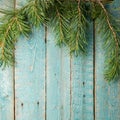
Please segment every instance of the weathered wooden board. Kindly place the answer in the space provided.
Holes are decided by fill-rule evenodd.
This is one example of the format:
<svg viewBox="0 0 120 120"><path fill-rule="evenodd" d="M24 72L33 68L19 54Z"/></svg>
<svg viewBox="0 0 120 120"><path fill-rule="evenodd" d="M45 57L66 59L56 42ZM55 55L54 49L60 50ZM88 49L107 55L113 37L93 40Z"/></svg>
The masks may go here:
<svg viewBox="0 0 120 120"><path fill-rule="evenodd" d="M47 55L46 57L47 61L46 65L47 64L47 99L47 120L69 120L70 118L70 58L69 53L66 52L65 48L60 49L60 48L55 45L55 37L53 33L51 31L53 30L49 29L48 28L47 37Z"/></svg>
<svg viewBox="0 0 120 120"><path fill-rule="evenodd" d="M16 62L17 60L15 71L15 76L16 80L15 85L16 83L15 89L16 89L15 93L16 101L16 120L44 120L45 118L45 47L44 34L44 30L42 27L41 31L35 29L30 39L28 40L22 37L20 38L18 43L16 47Z"/></svg>
<svg viewBox="0 0 120 120"><path fill-rule="evenodd" d="M96 30L96 86L95 84L96 90L95 88L96 96L95 94L96 98L95 102L96 106L96 112L95 110L96 115L95 119L98 120L120 120L120 81L113 82L109 83L104 80L104 62L105 58L104 55L104 51L102 47L103 42L102 41L102 36L97 32L97 28ZM109 5L109 9L113 10L114 7L119 7L120 5L120 1L118 0L114 0L113 4L110 7Z"/></svg>
<svg viewBox="0 0 120 120"><path fill-rule="evenodd" d="M120 82L118 81L110 83L106 82L103 75L104 67L104 52L102 48L102 39L96 28L95 39L95 46L96 50L94 52L93 43L93 23L90 23L90 28L88 31L89 40L88 54L85 56L77 57L69 55L69 50L66 48L59 48L55 43L55 36L51 28L47 28L47 32L44 27L41 27L39 31L33 28L33 32L29 38L24 38L22 35L16 46L15 54L16 62L15 68L8 68L5 70L0 69L0 120L120 120ZM0 0L0 7L9 9L7 7L14 4L9 0ZM17 0L16 7L19 7L25 4L26 1L22 0ZM120 0L114 0L113 6L108 9L120 6ZM95 74L93 73L95 68ZM96 58L94 61L94 57Z"/></svg>
<svg viewBox="0 0 120 120"><path fill-rule="evenodd" d="M45 120L45 40L44 36L45 32L44 27L41 27L40 30L37 30L33 29L33 33L30 37L29 39L22 37L19 40L18 45L17 43L16 48L15 55L16 59L15 76L15 99L16 97L15 104L16 120ZM16 6L18 6L18 7L23 4L26 1L18 0Z"/></svg>
<svg viewBox="0 0 120 120"><path fill-rule="evenodd" d="M1 67L0 70L0 120L13 120L14 118L14 107L13 109L14 99L13 84L13 72L12 68L6 68L4 71ZM11 1L11 2L8 0L0 0L0 8L4 8L8 9L12 8L13 10L13 7L12 0ZM3 15L1 14L0 14L1 17Z"/></svg>
<svg viewBox="0 0 120 120"><path fill-rule="evenodd" d="M13 79L12 70L7 68L7 69L3 71L3 70L0 69L0 120L13 120L14 116L14 110L13 105L14 104L13 100L14 102L13 98L14 100L13 93Z"/></svg>
<svg viewBox="0 0 120 120"><path fill-rule="evenodd" d="M77 57L73 56L71 60L71 93L72 91L71 98L72 103L71 108L71 119L74 120L93 120L93 32L92 23L90 24L91 28L87 31L89 32L89 37L88 41L89 43L88 52L86 56Z"/></svg>

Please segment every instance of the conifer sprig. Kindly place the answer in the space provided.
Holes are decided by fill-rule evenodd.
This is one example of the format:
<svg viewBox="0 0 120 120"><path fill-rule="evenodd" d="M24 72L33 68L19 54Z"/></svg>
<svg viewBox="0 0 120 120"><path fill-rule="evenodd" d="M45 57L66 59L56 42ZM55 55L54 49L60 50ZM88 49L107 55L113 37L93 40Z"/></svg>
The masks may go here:
<svg viewBox="0 0 120 120"><path fill-rule="evenodd" d="M16 61L14 61L14 47L16 42L20 36L21 35L28 37L31 32L32 27L36 27L38 28L42 25L50 25L52 27L56 37L56 41L57 45L62 46L63 44L69 46L70 48L70 53L75 53L75 55L84 54L86 54L87 50L86 49L88 45L87 34L88 20L92 20L99 19L99 22L101 25L100 31L103 35L105 53L106 57L105 66L105 78L110 81L119 77L120 75L120 25L120 21L113 18L104 6L102 2L99 1L101 0L94 1L96 0L73 0L75 1L69 0L29 0L27 4L21 8L12 10L6 10L0 9L0 13L4 14L0 19L0 64L4 66L14 65L12 64Z"/></svg>
<svg viewBox="0 0 120 120"><path fill-rule="evenodd" d="M104 43L103 47L104 45L105 55L105 79L109 81L117 79L120 75L120 55L119 57L120 53L120 45L119 41L120 39L119 34L120 36L119 26L120 28L119 23L118 25L115 19L114 19L112 15L111 16L100 1L99 4L101 8L101 14L99 18L101 20L100 23L102 27L99 29L103 29L101 31L104 37Z"/></svg>
<svg viewBox="0 0 120 120"><path fill-rule="evenodd" d="M67 37L69 25L69 21L67 17L67 13L66 9L65 2L62 2L58 0L54 1L55 3L50 7L50 11L48 14L50 14L50 16L48 15L49 16L48 20L49 18L49 24L53 30L53 31L55 34L56 44L61 47L62 45L66 45L67 43ZM51 12L52 10L52 13L50 13Z"/></svg>
<svg viewBox="0 0 120 120"><path fill-rule="evenodd" d="M29 3L25 6L22 8L21 7L21 12L22 12L25 17L26 15L26 19L29 20L30 24L31 24L36 27L41 27L39 26L45 23L45 12L43 8L43 2L45 6L45 2L44 1L42 2L39 0L29 0Z"/></svg>
<svg viewBox="0 0 120 120"><path fill-rule="evenodd" d="M69 41L70 53L75 53L76 57L77 56L82 53L83 54L87 53L86 52L87 41L86 36L86 29L88 22L85 16L84 15L81 7L83 7L79 4L81 4L80 1L81 0L78 0L76 5L72 5L72 12L69 12L71 17L70 21L70 25L69 36L68 35Z"/></svg>
<svg viewBox="0 0 120 120"><path fill-rule="evenodd" d="M68 32L67 26L68 27L66 18L59 12L58 8L56 8L56 16L53 21L54 23L58 23L54 26L54 29L53 29L56 34L57 45L61 46L62 44L66 44L66 36Z"/></svg>
<svg viewBox="0 0 120 120"><path fill-rule="evenodd" d="M1 20L0 31L0 54L1 52L0 57L0 64L4 66L8 65L12 65L14 62L14 55L13 57L14 46L16 42L16 40L21 34L27 37L28 37L31 30L31 29L27 23L28 22L24 21L24 16L21 16L17 10L16 11L12 12L14 11L9 12L9 14L5 14L1 19L0 22ZM8 18L10 19L7 19Z"/></svg>

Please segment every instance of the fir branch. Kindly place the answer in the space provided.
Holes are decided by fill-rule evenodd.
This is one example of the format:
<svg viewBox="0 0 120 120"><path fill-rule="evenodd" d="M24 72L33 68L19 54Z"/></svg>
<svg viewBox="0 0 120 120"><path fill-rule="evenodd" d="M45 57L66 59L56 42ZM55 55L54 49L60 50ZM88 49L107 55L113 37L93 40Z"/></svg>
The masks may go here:
<svg viewBox="0 0 120 120"><path fill-rule="evenodd" d="M50 21L49 22L50 25L53 30L54 34L55 32L56 44L61 47L64 43L66 45L67 40L67 36L66 38L68 32L68 28L69 22L66 16L65 18L65 15L67 15L67 11L65 11L66 7L65 9L65 4L60 2L59 0L53 2L56 2L55 6L52 6L52 10L51 11L53 12L52 17L52 19L50 15L49 17ZM50 14L49 12L48 14Z"/></svg>
<svg viewBox="0 0 120 120"><path fill-rule="evenodd" d="M12 19L10 23L5 24L0 27L1 28L0 31L0 37L1 47L0 45L1 50L0 61L1 65L3 65L4 66L13 64L14 61L13 56L13 52L14 44L13 39L14 41L14 35L11 35L10 29L11 31L12 27L10 27L14 24L15 20L16 19Z"/></svg>
<svg viewBox="0 0 120 120"><path fill-rule="evenodd" d="M118 51L119 46L116 34L114 28L113 28L111 23L110 22L108 14L103 4L99 1L99 3L103 10L106 16L106 20L110 30L111 30L112 33L116 44L116 51L117 53L116 53L118 57Z"/></svg>
<svg viewBox="0 0 120 120"><path fill-rule="evenodd" d="M117 78L120 74L120 56L119 58L120 52L120 23L118 26L117 22L120 22L119 20L116 20L109 15L109 13L106 9L103 4L100 0L95 1L95 0L75 0L74 3L70 0L29 0L28 4L19 9L15 9L14 11L0 9L0 13L4 14L0 20L1 24L0 25L0 61L1 65L5 66L7 65L11 65L15 62L14 59L14 46L16 42L16 38L17 40L19 38L21 34L28 37L30 32L31 32L31 26L39 27L47 23L51 25L55 33L56 37L57 45L61 46L62 45L64 44L70 47L70 51L71 53L75 53L77 55L86 53L87 42L86 33L88 25L88 16L92 18L91 20L98 18L100 19L100 23L102 28L100 31L101 31L104 37L104 43L106 55L105 68L105 78L110 81ZM87 4L86 6L86 1L88 1Z"/></svg>
<svg viewBox="0 0 120 120"><path fill-rule="evenodd" d="M57 38L61 38L59 40L57 39L58 40L57 44L61 46L62 43L66 43L64 41L65 38L64 34L64 30L65 26L64 27L63 20L65 19L59 12L57 8L56 7L57 15L56 15L58 18L58 24L55 29L55 30L58 29L59 35L58 34L57 32L58 37L57 35ZM60 28L57 28L58 27Z"/></svg>
<svg viewBox="0 0 120 120"><path fill-rule="evenodd" d="M42 26L45 22L45 12L43 8L44 4L43 6L43 2L45 5L44 0L42 3L41 0L29 0L29 3L25 6L22 8L21 7L21 12L25 15L31 24L36 27L40 27L41 24Z"/></svg>
<svg viewBox="0 0 120 120"><path fill-rule="evenodd" d="M87 20L82 11L80 7L81 6L80 4L80 0L77 2L77 8L76 5L73 5L72 8L73 12L72 13L71 11L72 15L70 13L71 18L71 22L69 34L69 39L70 53L76 53L74 54L79 55L81 52L82 54L86 53L86 49L87 43L86 34Z"/></svg>
<svg viewBox="0 0 120 120"><path fill-rule="evenodd" d="M31 29L30 28L28 24L24 21L24 17L22 16L19 15L21 14L15 14L15 13L14 11L13 15L10 15L8 21L4 20L6 15L1 19L5 21L4 22L6 23L1 23L0 28L0 53L1 53L0 57L0 61L1 65L5 66L4 67L9 65L13 65L14 61L14 57L13 52L14 54L13 50L14 52L14 46L16 42L16 39L22 34L26 36L28 36L30 32Z"/></svg>
<svg viewBox="0 0 120 120"><path fill-rule="evenodd" d="M54 29L54 33L56 30L56 33L57 45L61 46L62 44L66 44L66 36L68 32L67 26L68 28L68 26L66 18L61 14L59 12L57 8L56 7L57 15L56 13L56 18L54 20L56 23L56 27L55 25L53 31Z"/></svg>
<svg viewBox="0 0 120 120"><path fill-rule="evenodd" d="M109 81L117 79L120 75L120 56L119 58L120 50L119 40L120 40L118 33L119 34L114 27L112 23L113 21L111 20L113 20L101 2L98 2L99 6L100 4L101 10L101 17L100 15L101 19L100 19L101 21L99 22L103 22L100 24L103 25L101 32L105 32L103 33L104 35L104 41L105 39L104 44L106 53L105 68L105 79ZM114 24L116 24L115 22L114 20Z"/></svg>

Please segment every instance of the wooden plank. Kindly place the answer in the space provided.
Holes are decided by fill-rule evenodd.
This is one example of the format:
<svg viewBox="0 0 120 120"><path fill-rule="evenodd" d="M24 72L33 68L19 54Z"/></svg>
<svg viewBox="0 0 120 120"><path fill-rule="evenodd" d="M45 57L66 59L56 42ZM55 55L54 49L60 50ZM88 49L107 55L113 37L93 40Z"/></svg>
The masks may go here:
<svg viewBox="0 0 120 120"><path fill-rule="evenodd" d="M105 61L104 51L102 47L102 38L98 32L97 31L96 29L96 113L95 111L96 115L96 120L119 120L120 118L120 108L119 110L120 106L120 81L113 82L109 83L104 80L104 59ZM115 0L113 4L114 5L109 6L109 9L113 9L114 6L115 8L120 6L120 2L119 0Z"/></svg>
<svg viewBox="0 0 120 120"><path fill-rule="evenodd" d="M62 48L62 49L55 45L55 38L54 34L53 34L51 29L49 27L48 31L47 44L47 120L69 120L70 118L70 57L65 48Z"/></svg>
<svg viewBox="0 0 120 120"><path fill-rule="evenodd" d="M34 32L29 40L27 40L24 38L19 39L19 41L16 47L16 60L17 62L15 70L16 86L16 120L38 120L44 120L45 118L45 51L44 30L42 27L40 31L36 30L34 30Z"/></svg>
<svg viewBox="0 0 120 120"><path fill-rule="evenodd" d="M21 37L19 40L19 41L16 46L16 53L15 51L16 61L15 76L16 80L15 85L16 93L15 91L16 99L16 120L45 120L45 35L44 37L45 33L44 27L41 27L40 30L33 29L33 32L29 39L28 39ZM19 7L25 4L25 1L23 0L17 0L17 5L15 6Z"/></svg>
<svg viewBox="0 0 120 120"><path fill-rule="evenodd" d="M6 68L4 71L1 67L0 70L0 120L13 120L14 116L14 101L13 86L13 71L11 66L10 68ZM13 6L12 2L13 4L12 0L10 3L9 0L0 0L0 8L8 9L9 7L9 9ZM0 14L1 17L3 15L1 14Z"/></svg>
<svg viewBox="0 0 120 120"><path fill-rule="evenodd" d="M92 59L93 61L92 54L92 45L91 45L89 49L90 49L90 50L87 56L85 57L76 57L78 58L73 57L72 61L71 65L72 63L72 78L71 76L72 80L72 119L79 120L80 118L84 120L84 119L87 120L91 119L92 120L93 118L93 90L92 92L93 86L93 66ZM91 42L92 42L92 36L89 38L91 38ZM88 45L93 44L91 43ZM91 30L92 32L92 29Z"/></svg>
<svg viewBox="0 0 120 120"><path fill-rule="evenodd" d="M9 69L7 68L4 70L0 69L0 120L13 120L14 113L13 106L14 106L13 101L13 83L12 79L13 81L12 70L10 67Z"/></svg>
<svg viewBox="0 0 120 120"><path fill-rule="evenodd" d="M61 68L62 66L61 71L62 71L61 76L61 84L60 82L61 87L60 85L61 91L61 108L62 106L61 111L61 120L70 120L70 57L69 52L66 48L62 48L61 53L62 54L61 57L62 61L61 59Z"/></svg>
<svg viewBox="0 0 120 120"><path fill-rule="evenodd" d="M88 38L89 43L88 52L87 56L83 56L77 57L73 56L71 62L71 89L72 93L71 98L72 102L71 109L71 120L93 120L93 35L92 23L89 25L91 26L89 30L88 29L89 36L89 40Z"/></svg>

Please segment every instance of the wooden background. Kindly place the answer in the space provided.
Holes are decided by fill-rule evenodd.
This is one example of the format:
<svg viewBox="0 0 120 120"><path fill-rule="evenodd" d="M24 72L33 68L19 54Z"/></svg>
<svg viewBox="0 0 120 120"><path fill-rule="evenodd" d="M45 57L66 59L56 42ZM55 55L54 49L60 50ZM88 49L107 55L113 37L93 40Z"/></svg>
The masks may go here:
<svg viewBox="0 0 120 120"><path fill-rule="evenodd" d="M104 64L104 52L102 48L102 41L101 37L98 33L95 24L95 29L93 29L93 23L90 23L90 29L88 30L89 36L89 42L88 55L83 57L70 57L69 53L65 48L59 49L55 44L55 38L50 28L46 30L42 26L39 31L34 29L34 33L30 36L29 40L21 37L16 45L15 55L16 61L15 67L4 70L0 69L0 120L120 120L120 81L110 83L106 82L103 78ZM0 7L5 9L9 7L14 5L12 0L0 0ZM113 5L108 7L110 9L115 8L120 6L120 0L114 0ZM19 7L25 4L25 0L17 0L15 6ZM95 38L95 40L92 39Z"/></svg>

